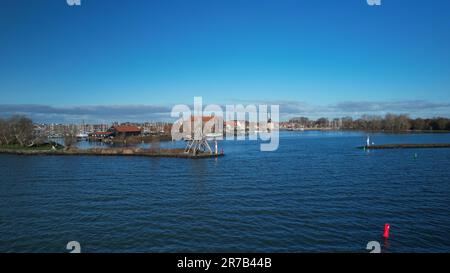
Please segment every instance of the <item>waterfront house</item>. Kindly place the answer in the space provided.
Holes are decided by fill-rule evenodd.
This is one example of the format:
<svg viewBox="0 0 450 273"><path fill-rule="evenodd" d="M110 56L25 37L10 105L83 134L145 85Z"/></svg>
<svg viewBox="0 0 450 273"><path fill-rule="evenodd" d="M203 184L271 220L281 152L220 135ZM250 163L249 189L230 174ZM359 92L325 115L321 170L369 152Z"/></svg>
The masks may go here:
<svg viewBox="0 0 450 273"><path fill-rule="evenodd" d="M122 137L137 136L141 135L141 129L138 127L134 125L120 125L112 128L112 134L116 137Z"/></svg>

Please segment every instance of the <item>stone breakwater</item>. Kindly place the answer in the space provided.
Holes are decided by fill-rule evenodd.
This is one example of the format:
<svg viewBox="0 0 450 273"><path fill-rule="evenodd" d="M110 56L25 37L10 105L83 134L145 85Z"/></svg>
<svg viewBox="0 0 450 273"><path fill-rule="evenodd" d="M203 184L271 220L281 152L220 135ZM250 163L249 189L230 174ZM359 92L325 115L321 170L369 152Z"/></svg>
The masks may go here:
<svg viewBox="0 0 450 273"><path fill-rule="evenodd" d="M441 143L443 144L389 144L379 145L361 146L357 148L364 149L409 149L428 148L450 148L450 144L446 143Z"/></svg>

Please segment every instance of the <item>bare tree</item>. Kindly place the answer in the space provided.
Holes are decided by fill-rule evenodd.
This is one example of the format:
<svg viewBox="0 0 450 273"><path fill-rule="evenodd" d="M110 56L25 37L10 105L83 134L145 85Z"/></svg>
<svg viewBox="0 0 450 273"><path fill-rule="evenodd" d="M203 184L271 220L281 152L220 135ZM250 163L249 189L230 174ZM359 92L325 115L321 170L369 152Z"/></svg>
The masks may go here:
<svg viewBox="0 0 450 273"><path fill-rule="evenodd" d="M9 138L7 135L9 131L8 128L8 124L6 120L0 118L0 145L8 145L9 143Z"/></svg>
<svg viewBox="0 0 450 273"><path fill-rule="evenodd" d="M410 129L411 128L411 124L409 116L406 114L402 114L398 116L398 126L397 130L400 131L406 131Z"/></svg>
<svg viewBox="0 0 450 273"><path fill-rule="evenodd" d="M348 116L347 117L343 117L342 120L342 127L345 129L353 129L354 125L353 118Z"/></svg>
<svg viewBox="0 0 450 273"><path fill-rule="evenodd" d="M316 122L317 127L322 128L328 127L329 121L327 118L321 117L323 118L319 118Z"/></svg>
<svg viewBox="0 0 450 273"><path fill-rule="evenodd" d="M0 122L0 138L3 146L4 145L8 145L13 143L14 139L13 134L12 136L11 126L12 128L11 120L9 119L3 120L3 118Z"/></svg>
<svg viewBox="0 0 450 273"><path fill-rule="evenodd" d="M64 141L65 149L70 149L76 145L77 141L75 134L71 133L64 135Z"/></svg>
<svg viewBox="0 0 450 273"><path fill-rule="evenodd" d="M427 130L427 123L424 119L418 118L414 120L412 120L412 124L411 129L414 130Z"/></svg>
<svg viewBox="0 0 450 273"><path fill-rule="evenodd" d="M24 116L14 116L10 118L10 132L15 142L21 146L25 146L32 139L33 135L33 125L32 121Z"/></svg>

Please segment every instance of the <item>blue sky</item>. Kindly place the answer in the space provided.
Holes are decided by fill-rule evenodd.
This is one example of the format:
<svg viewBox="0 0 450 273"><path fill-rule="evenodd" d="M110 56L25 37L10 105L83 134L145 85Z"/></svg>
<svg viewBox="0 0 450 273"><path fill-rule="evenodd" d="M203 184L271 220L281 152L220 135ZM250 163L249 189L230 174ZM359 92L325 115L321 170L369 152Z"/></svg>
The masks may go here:
<svg viewBox="0 0 450 273"><path fill-rule="evenodd" d="M194 0L81 0L82 6L76 7L68 6L65 0L3 0L0 11L0 111L6 114L17 112L26 113L44 119L49 113L33 112L37 109L56 109L53 118L64 115L70 119L84 118L101 119L92 109L101 104L104 111L123 110L123 116L137 119L153 117L155 109L161 110L178 103L192 104L194 96L202 96L205 103L264 102L281 104L280 110L288 116L303 115L314 117L319 116L356 115L365 113L406 112L415 115L433 116L438 115L450 116L450 0L382 0L382 6L376 7L367 6L366 0ZM140 106L146 113L127 116L125 112Z"/></svg>

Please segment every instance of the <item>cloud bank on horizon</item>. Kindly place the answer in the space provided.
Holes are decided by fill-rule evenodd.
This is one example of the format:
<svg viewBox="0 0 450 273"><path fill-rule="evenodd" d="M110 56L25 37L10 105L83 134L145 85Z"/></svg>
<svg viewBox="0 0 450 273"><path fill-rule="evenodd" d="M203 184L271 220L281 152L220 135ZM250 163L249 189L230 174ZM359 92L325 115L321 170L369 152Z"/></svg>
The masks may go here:
<svg viewBox="0 0 450 273"><path fill-rule="evenodd" d="M172 122L176 119L169 117L173 106L165 105L89 105L67 106L56 106L33 104L0 104L0 117L6 117L14 115L25 115L31 117L35 122L46 123L78 123L82 122L97 123L126 122L165 121ZM284 121L294 117L298 117L303 116L314 119L322 117L331 118L338 118L348 116L355 118L365 115L384 115L388 113L404 114L408 114L412 117L422 117L426 118L439 117L450 117L450 103L440 102L433 102L422 100L410 100L408 101L345 101L334 104L324 105L313 105L299 101L238 101L232 104L241 104L245 106L249 104L260 105L262 104L271 105L275 104L280 106L280 119Z"/></svg>

